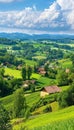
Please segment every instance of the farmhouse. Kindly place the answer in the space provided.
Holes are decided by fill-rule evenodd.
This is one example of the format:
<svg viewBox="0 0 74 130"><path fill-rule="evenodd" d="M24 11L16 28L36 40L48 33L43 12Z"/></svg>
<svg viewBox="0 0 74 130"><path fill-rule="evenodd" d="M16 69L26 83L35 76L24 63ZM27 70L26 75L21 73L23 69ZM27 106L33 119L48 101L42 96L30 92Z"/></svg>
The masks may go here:
<svg viewBox="0 0 74 130"><path fill-rule="evenodd" d="M60 88L57 86L48 86L44 88L43 88L40 94L41 97L45 97L47 95L59 92L61 92L61 88Z"/></svg>

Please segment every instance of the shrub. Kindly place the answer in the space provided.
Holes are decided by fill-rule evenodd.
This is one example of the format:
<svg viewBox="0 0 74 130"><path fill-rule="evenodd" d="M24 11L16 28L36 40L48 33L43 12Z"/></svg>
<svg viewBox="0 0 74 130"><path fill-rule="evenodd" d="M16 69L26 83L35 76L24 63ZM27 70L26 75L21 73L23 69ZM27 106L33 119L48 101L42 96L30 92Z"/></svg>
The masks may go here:
<svg viewBox="0 0 74 130"><path fill-rule="evenodd" d="M52 107L51 106L47 106L43 111L44 113L51 112L52 112Z"/></svg>

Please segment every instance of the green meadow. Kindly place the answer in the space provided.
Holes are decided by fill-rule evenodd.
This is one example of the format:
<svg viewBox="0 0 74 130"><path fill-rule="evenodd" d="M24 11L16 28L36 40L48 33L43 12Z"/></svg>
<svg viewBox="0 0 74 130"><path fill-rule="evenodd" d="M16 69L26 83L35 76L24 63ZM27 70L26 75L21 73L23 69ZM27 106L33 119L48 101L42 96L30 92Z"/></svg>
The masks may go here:
<svg viewBox="0 0 74 130"><path fill-rule="evenodd" d="M12 77L18 78L22 78L21 75L21 71L14 69L9 68L5 68L5 75L14 76Z"/></svg>

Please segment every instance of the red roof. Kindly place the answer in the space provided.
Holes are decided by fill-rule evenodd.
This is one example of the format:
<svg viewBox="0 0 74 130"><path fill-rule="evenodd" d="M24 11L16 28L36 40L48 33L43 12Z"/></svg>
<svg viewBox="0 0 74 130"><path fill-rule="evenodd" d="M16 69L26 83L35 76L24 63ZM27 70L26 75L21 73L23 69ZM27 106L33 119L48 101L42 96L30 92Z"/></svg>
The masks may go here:
<svg viewBox="0 0 74 130"><path fill-rule="evenodd" d="M47 93L51 94L49 93L61 92L61 88L57 86L47 86L49 87L45 87L44 89Z"/></svg>

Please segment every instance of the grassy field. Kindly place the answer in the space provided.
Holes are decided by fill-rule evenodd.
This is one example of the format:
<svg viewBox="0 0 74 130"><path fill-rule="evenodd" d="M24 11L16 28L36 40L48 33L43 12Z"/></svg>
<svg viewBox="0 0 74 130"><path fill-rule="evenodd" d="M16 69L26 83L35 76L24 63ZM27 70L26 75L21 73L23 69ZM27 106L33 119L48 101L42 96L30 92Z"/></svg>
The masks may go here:
<svg viewBox="0 0 74 130"><path fill-rule="evenodd" d="M22 78L21 75L21 71L14 69L9 68L5 68L5 75L9 75L14 77L17 78Z"/></svg>
<svg viewBox="0 0 74 130"><path fill-rule="evenodd" d="M68 90L70 86L63 86L61 87L62 91L64 91Z"/></svg>
<svg viewBox="0 0 74 130"><path fill-rule="evenodd" d="M58 102L55 101L55 102L45 105L41 107L40 107L33 112L32 114L35 115L39 114L43 114L45 109L50 106L51 106L52 110L52 112L57 111L59 110L59 106Z"/></svg>
<svg viewBox="0 0 74 130"><path fill-rule="evenodd" d="M41 75L39 74L33 73L31 77L32 78L36 79L40 79L41 77Z"/></svg>
<svg viewBox="0 0 74 130"><path fill-rule="evenodd" d="M73 127L74 129L74 106L71 106L71 107L63 109L64 110L60 110L56 112L44 114L37 116L32 119L30 119L26 122L24 122L18 125L14 126L13 130L17 130L17 129L21 130L19 129L22 125L24 128L24 126L28 127L29 130L74 130Z"/></svg>
<svg viewBox="0 0 74 130"><path fill-rule="evenodd" d="M26 64L32 66L37 65L37 63L33 60L28 60L26 59L24 60Z"/></svg>
<svg viewBox="0 0 74 130"><path fill-rule="evenodd" d="M38 81L38 86L42 88L43 87L56 84L56 80L55 79L51 79L46 77L41 76Z"/></svg>
<svg viewBox="0 0 74 130"><path fill-rule="evenodd" d="M42 59L46 59L46 57L44 56L36 56L32 58L40 60Z"/></svg>
<svg viewBox="0 0 74 130"><path fill-rule="evenodd" d="M9 68L5 68L5 75L14 76L12 77L18 78L22 78L21 73L21 71L15 69ZM41 75L34 73L33 73L31 77L32 78L38 79L42 76Z"/></svg>
<svg viewBox="0 0 74 130"><path fill-rule="evenodd" d="M64 60L59 60L60 65L64 68L71 68L72 66L72 62L68 59L62 59Z"/></svg>
<svg viewBox="0 0 74 130"><path fill-rule="evenodd" d="M32 78L38 80L37 86L42 87L44 87L52 84L56 84L56 80L47 78L48 77L44 77L39 74L33 73L31 77ZM9 75L14 77L15 78L22 78L21 73L21 71L14 69L9 68L5 68L5 75Z"/></svg>
<svg viewBox="0 0 74 130"><path fill-rule="evenodd" d="M31 106L39 100L40 96L40 92L33 92L35 93L27 94L25 95L26 101L26 103L30 106ZM0 100L5 107L6 109L10 110L12 108L14 99L14 95L13 94L2 98L0 98Z"/></svg>
<svg viewBox="0 0 74 130"><path fill-rule="evenodd" d="M68 119L65 120L52 123L45 126L32 129L33 130L74 130L74 118L70 119L72 118Z"/></svg>

